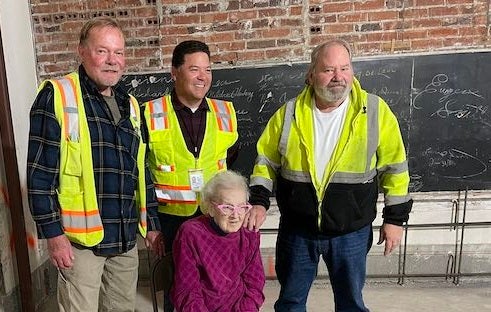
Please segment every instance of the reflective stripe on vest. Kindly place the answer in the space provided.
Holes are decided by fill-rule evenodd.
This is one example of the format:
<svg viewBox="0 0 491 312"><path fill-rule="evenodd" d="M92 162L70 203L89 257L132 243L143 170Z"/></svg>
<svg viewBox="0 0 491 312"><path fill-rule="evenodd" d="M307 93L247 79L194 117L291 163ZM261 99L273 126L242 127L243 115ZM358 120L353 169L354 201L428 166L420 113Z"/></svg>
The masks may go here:
<svg viewBox="0 0 491 312"><path fill-rule="evenodd" d="M376 176L377 172L375 169L371 170L370 168L371 160L376 151L377 147L379 134L378 125L378 96L372 94L368 94L367 103L368 110L367 111L367 160L366 162L367 166L364 173L339 172L335 172L330 180L330 183L364 183ZM282 155L285 155L289 138L290 132L295 115L295 98L286 103L285 113L283 126L278 147L278 149ZM281 175L289 180L297 182L311 182L310 174L306 172L280 168Z"/></svg>
<svg viewBox="0 0 491 312"><path fill-rule="evenodd" d="M196 192L191 190L190 186L175 186L167 185L155 184L156 195L159 202L168 203L174 203L197 204L197 199Z"/></svg>
<svg viewBox="0 0 491 312"><path fill-rule="evenodd" d="M161 130L169 128L168 113L168 107L169 103L167 101L167 97L161 97L161 98L153 100L149 102L150 117L150 130Z"/></svg>
<svg viewBox="0 0 491 312"><path fill-rule="evenodd" d="M214 111L216 116L217 116L217 119L219 130L227 132L233 132L233 129L231 113L229 106L229 102L228 102L221 100L213 99L209 99L212 105L211 106Z"/></svg>
<svg viewBox="0 0 491 312"><path fill-rule="evenodd" d="M78 102L79 97L77 96L76 91L75 83L72 76L65 76L64 78L57 80L53 80L54 83L56 83L61 93L63 108L65 125L64 130L64 137L74 142L78 142L79 140L78 110L78 105L81 105Z"/></svg>

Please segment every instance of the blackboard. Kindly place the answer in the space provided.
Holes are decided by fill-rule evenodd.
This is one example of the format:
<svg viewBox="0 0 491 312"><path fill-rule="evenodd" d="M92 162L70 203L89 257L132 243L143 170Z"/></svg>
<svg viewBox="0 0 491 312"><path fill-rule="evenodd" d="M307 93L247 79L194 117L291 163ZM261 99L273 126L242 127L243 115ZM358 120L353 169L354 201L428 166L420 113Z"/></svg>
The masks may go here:
<svg viewBox="0 0 491 312"><path fill-rule="evenodd" d="M407 150L411 178L410 191L436 191L491 188L491 120L490 116L491 82L491 52L384 57L354 60L355 75L367 91L379 95L387 102L398 118ZM213 84L208 96L232 101L236 109L239 126L240 154L233 168L248 176L251 172L256 155L255 144L271 115L287 100L296 96L303 87L308 63L252 68L217 69L213 71ZM172 82L168 73L124 75L121 85L141 101L159 97L172 90Z"/></svg>

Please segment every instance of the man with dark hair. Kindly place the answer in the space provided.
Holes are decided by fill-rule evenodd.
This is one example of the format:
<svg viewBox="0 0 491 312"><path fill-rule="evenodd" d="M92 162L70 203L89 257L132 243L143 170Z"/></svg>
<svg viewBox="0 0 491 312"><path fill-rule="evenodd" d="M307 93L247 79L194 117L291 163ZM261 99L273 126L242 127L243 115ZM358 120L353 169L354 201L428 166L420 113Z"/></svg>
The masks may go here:
<svg viewBox="0 0 491 312"><path fill-rule="evenodd" d="M145 103L144 115L146 123L145 132L149 141L147 157L155 185L159 206L158 210L166 252L170 252L179 226L186 220L202 214L199 208L199 193L202 187L215 173L226 170L236 157L237 125L235 111L231 102L205 97L212 84L212 74L209 47L203 42L191 40L182 42L176 46L173 52L171 75L174 82L174 88L171 93L160 98ZM165 311L172 311L172 307L165 299Z"/></svg>
<svg viewBox="0 0 491 312"><path fill-rule="evenodd" d="M161 235L156 211L157 205L153 184L145 164L145 145L142 140L139 106L135 99L116 86L122 75L125 67L125 42L122 30L116 21L106 18L92 19L84 25L81 31L78 49L81 64L77 70L59 79L46 80L40 85L38 94L31 110L28 155L28 191L30 208L38 229L39 238L47 239L47 246L51 262L58 268L58 302L60 311L134 311L138 276L137 232L146 238L146 244L158 254L162 254Z"/></svg>
<svg viewBox="0 0 491 312"><path fill-rule="evenodd" d="M326 263L334 295L335 311L368 311L363 300L362 291L365 280L367 254L372 244L372 223L376 215L376 206L379 188L383 191L385 203L378 244L385 242L385 255L390 254L399 245L403 231L402 224L408 220L412 202L408 192L409 176L405 150L397 120L383 99L364 90L354 76L349 44L343 40L335 39L319 45L312 51L311 62L306 77L306 86L297 97L288 101L270 119L257 144L258 155L251 179L251 204L264 211L269 205L269 198L276 182L276 199L281 214L276 249L276 272L281 288L279 297L275 304L275 311L305 311L308 293L317 273L320 257Z"/></svg>

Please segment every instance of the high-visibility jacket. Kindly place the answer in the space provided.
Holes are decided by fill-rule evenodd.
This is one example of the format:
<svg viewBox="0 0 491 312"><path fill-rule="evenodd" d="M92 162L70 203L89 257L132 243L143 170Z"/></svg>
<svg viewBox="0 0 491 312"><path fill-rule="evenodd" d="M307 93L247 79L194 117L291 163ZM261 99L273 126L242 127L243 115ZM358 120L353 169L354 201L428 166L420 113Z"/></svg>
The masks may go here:
<svg viewBox="0 0 491 312"><path fill-rule="evenodd" d="M317 178L314 146L313 87L307 86L296 99L290 100L275 113L268 123L257 144L258 155L251 179L251 186L260 185L272 192L273 182L277 182L276 196L281 215L281 225L292 228L313 229L318 232L331 234L346 233L356 230L372 222L376 215L377 187L378 182L385 197L384 218L390 223L398 224L402 221L407 221L412 202L408 194L409 176L405 150L397 120L386 103L382 99L363 90L358 81L354 79L348 109L341 133L332 155L325 169L322 181Z"/></svg>
<svg viewBox="0 0 491 312"><path fill-rule="evenodd" d="M207 113L205 136L197 159L188 149L169 95L165 96L145 103L145 118L149 135L149 153L147 157L154 181L157 198L159 202L159 212L180 216L190 216L196 212L199 204L199 193L192 190L189 178L189 170L196 169L202 169L205 183L216 173L227 169L226 161L227 151L236 141L238 137L237 128L237 122L234 108L231 102L214 99L206 98L211 113Z"/></svg>
<svg viewBox="0 0 491 312"><path fill-rule="evenodd" d="M101 242L104 236L104 231L98 207L93 168L92 153L89 127L87 122L78 73L73 72L60 79L45 80L39 87L38 92L50 81L54 90L54 108L56 117L62 130L60 141L60 168L58 198L61 210L61 220L65 234L70 241L84 246L91 247ZM142 236L146 237L146 195L145 174L139 174L138 187L135 196L139 208L139 229ZM131 122L136 131L140 133L140 119L139 106L137 100L130 96L131 108L130 107ZM140 143L138 151L137 166L140 173L145 172L144 158L145 154L145 146L140 135Z"/></svg>

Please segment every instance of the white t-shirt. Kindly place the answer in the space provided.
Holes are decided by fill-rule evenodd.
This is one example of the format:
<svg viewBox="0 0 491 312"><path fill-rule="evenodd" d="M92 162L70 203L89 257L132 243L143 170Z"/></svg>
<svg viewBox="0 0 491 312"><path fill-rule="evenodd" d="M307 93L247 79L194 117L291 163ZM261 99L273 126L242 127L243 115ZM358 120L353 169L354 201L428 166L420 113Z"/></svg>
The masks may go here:
<svg viewBox="0 0 491 312"><path fill-rule="evenodd" d="M314 129L315 135L314 140L315 166L316 176L319 181L322 181L325 169L338 142L344 122L348 105L349 107L349 96L340 106L339 106L331 112L323 113L316 107L314 97L312 100L314 123Z"/></svg>

